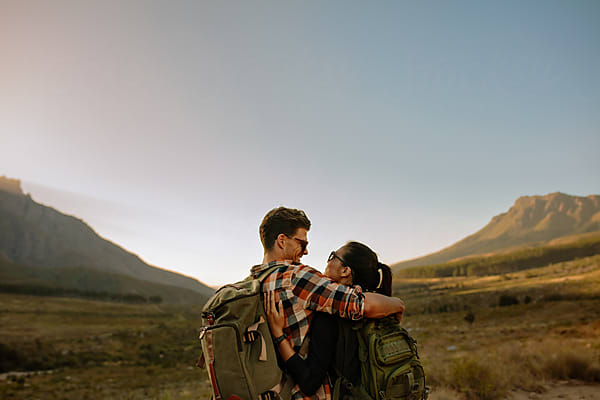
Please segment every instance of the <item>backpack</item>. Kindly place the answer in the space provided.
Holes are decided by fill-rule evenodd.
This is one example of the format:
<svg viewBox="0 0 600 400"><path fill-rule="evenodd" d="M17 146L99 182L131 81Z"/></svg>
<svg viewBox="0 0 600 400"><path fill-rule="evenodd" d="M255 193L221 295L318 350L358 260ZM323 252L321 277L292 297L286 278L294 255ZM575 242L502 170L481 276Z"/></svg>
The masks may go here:
<svg viewBox="0 0 600 400"><path fill-rule="evenodd" d="M268 275L281 266L276 265L261 272L255 279L251 276L238 283L222 286L204 305L202 314L203 324L199 338L202 346L202 357L207 365L208 376L212 387L214 400L271 400L277 397L275 390L281 381L282 373L278 365L276 351L269 329L262 301L261 285Z"/></svg>
<svg viewBox="0 0 600 400"><path fill-rule="evenodd" d="M339 332L336 352L335 367L338 377L333 387L333 399L361 399L384 400L392 399L421 400L426 400L430 389L425 386L425 373L419 358L415 339L411 337L405 329L400 326L394 316L380 319L368 319L356 322L338 320ZM357 340L351 340L349 335L354 335L358 340L358 356L361 367L360 385L353 384L344 374L344 367L349 357L356 355L356 348L349 348Z"/></svg>

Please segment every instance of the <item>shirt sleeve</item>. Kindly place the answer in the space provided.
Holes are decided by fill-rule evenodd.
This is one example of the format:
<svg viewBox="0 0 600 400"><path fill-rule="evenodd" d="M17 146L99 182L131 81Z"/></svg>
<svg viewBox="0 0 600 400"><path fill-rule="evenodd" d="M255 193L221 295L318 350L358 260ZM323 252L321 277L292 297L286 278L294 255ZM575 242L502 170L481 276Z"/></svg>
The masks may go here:
<svg viewBox="0 0 600 400"><path fill-rule="evenodd" d="M359 287L351 287L336 283L319 272L308 266L301 266L292 277L292 291L300 300L304 302L304 308L309 310L323 312L339 316L346 319L354 320L358 320L363 317L364 309L364 295Z"/></svg>
<svg viewBox="0 0 600 400"><path fill-rule="evenodd" d="M303 359L296 353L285 362L286 369L305 395L312 396L324 382L327 371L332 364L336 346L336 337L338 333L336 321L334 316L321 313L317 313L311 324L309 349L306 359Z"/></svg>

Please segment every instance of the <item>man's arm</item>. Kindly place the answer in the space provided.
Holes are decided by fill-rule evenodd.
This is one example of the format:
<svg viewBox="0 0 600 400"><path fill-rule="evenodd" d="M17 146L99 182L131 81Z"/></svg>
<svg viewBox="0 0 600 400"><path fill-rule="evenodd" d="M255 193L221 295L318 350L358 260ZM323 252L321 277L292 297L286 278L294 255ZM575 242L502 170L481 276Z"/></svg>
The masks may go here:
<svg viewBox="0 0 600 400"><path fill-rule="evenodd" d="M365 318L371 318L375 319L383 317L394 314L400 323L405 309L404 302L398 298L390 297L381 294L368 292L364 294L364 309L363 314Z"/></svg>

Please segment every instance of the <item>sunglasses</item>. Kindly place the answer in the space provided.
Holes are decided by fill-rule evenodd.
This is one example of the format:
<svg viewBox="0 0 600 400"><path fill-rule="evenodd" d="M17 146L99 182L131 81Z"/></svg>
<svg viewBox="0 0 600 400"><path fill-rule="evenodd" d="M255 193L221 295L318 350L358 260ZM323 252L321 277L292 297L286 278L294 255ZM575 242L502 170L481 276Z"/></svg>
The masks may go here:
<svg viewBox="0 0 600 400"><path fill-rule="evenodd" d="M332 251L329 256L327 260L328 263L334 259L337 259L341 262L344 267L350 268L352 269L342 258L337 255L335 251Z"/></svg>
<svg viewBox="0 0 600 400"><path fill-rule="evenodd" d="M301 239L289 236L284 234L287 237L295 240L300 244L302 252L305 252L307 247L309 243L308 241Z"/></svg>

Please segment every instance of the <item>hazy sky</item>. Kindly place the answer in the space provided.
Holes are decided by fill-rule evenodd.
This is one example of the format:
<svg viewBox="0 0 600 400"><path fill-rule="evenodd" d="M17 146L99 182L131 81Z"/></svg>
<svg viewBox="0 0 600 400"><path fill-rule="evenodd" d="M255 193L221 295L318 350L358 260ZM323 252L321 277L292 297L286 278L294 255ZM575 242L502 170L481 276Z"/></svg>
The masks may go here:
<svg viewBox="0 0 600 400"><path fill-rule="evenodd" d="M596 1L288 1L46 1L0 0L0 175L21 179L25 191L38 201L84 219L104 237L140 255L146 262L184 273L214 285L243 279L251 266L263 260L257 227L267 210L280 205L304 209L313 221L307 263L321 269L330 250L349 240L361 240L373 248L384 262L392 263L438 250L481 228L495 215L507 210L517 197L559 191L576 195L600 194L600 3Z"/></svg>

